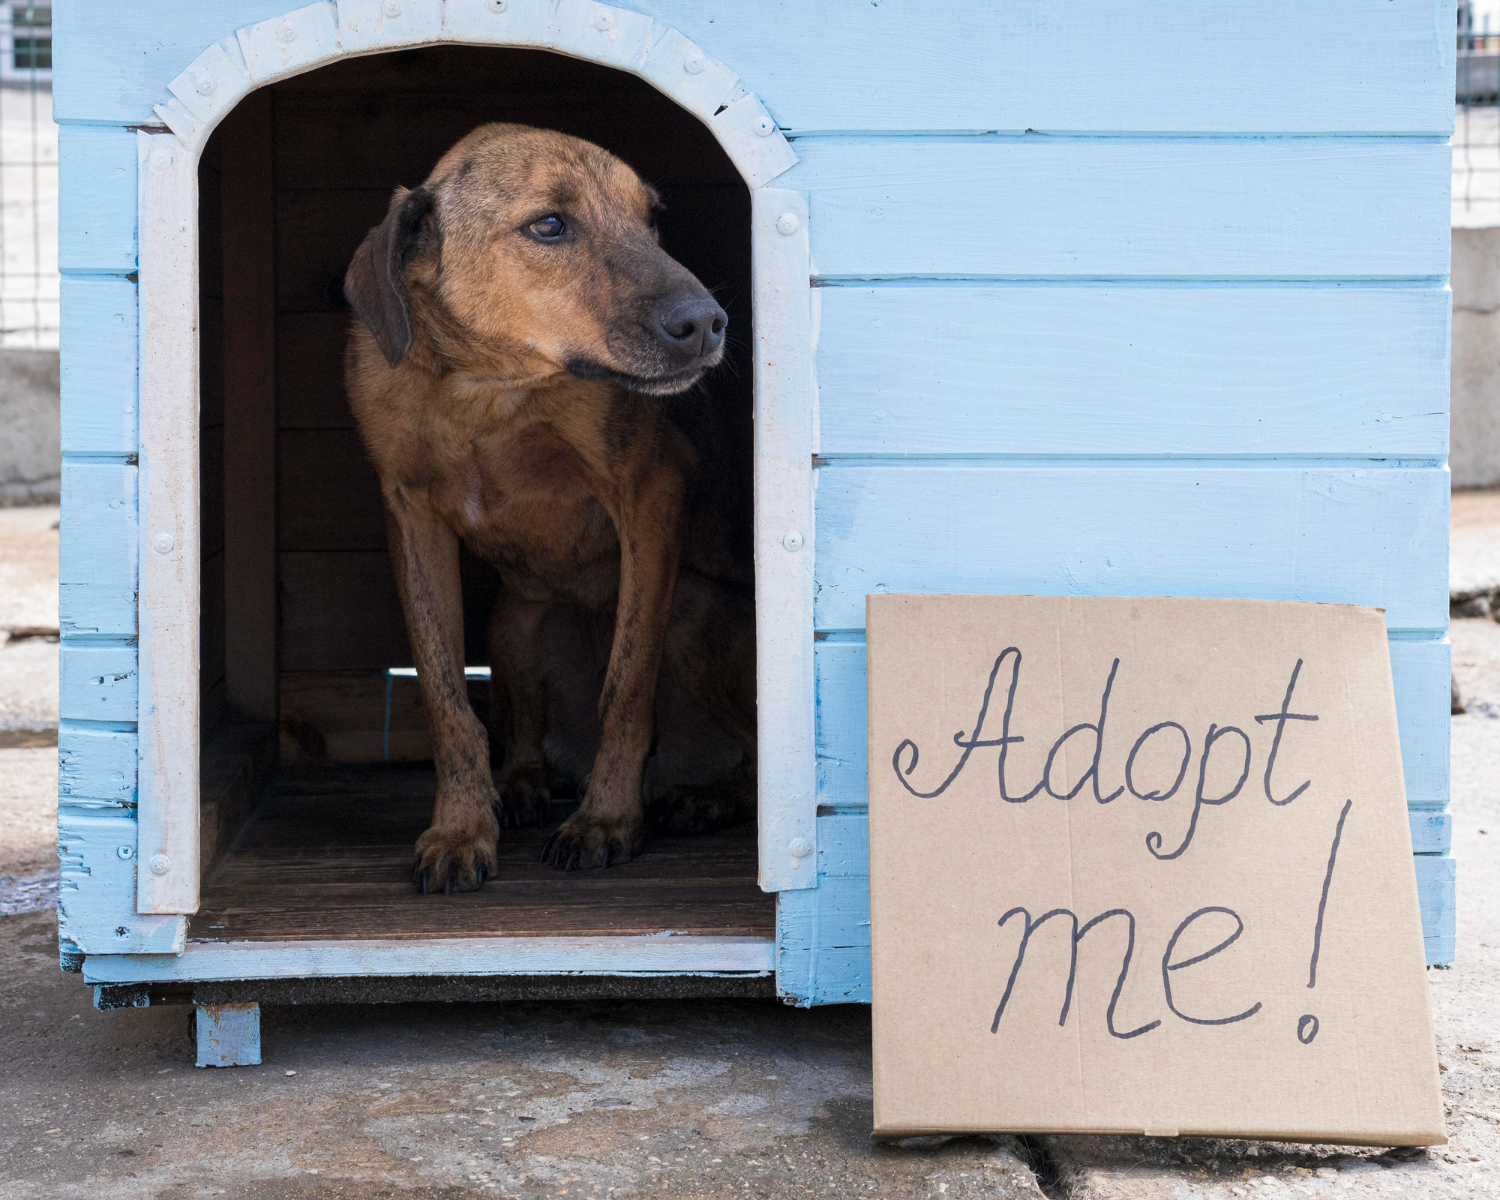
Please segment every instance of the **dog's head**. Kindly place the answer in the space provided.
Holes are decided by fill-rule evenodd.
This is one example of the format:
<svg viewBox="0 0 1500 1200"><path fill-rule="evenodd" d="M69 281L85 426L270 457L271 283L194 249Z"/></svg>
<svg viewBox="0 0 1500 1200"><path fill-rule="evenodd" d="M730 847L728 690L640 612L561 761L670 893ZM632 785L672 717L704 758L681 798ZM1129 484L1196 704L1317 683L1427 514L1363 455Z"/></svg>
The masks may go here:
<svg viewBox="0 0 1500 1200"><path fill-rule="evenodd" d="M661 249L654 226L659 198L625 163L601 148L577 138L524 126L495 124L478 128L447 152L423 186L397 190L384 221L368 233L347 270L344 295L394 369L422 334L452 356L510 363L532 378L565 373L577 378L614 381L640 393L671 394L688 388L723 356L727 316L699 280Z"/></svg>

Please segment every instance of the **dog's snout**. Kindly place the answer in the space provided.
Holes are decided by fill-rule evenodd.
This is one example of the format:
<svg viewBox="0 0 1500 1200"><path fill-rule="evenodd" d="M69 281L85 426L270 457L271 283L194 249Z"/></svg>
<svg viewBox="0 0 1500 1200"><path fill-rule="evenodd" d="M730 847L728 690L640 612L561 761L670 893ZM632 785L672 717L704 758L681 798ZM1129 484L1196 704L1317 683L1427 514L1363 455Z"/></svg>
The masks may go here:
<svg viewBox="0 0 1500 1200"><path fill-rule="evenodd" d="M699 294L671 298L659 308L657 321L658 335L665 344L678 353L690 358L703 358L717 351L723 342L727 325L727 314L710 296Z"/></svg>

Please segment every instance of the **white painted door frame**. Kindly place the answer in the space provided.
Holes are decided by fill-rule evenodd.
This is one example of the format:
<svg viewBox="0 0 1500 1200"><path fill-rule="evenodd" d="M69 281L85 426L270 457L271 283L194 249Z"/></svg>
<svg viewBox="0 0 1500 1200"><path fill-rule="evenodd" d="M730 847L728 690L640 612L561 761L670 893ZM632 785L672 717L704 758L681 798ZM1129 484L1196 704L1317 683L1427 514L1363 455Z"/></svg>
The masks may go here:
<svg viewBox="0 0 1500 1200"><path fill-rule="evenodd" d="M550 50L636 74L704 121L751 189L755 376L756 587L758 666L760 884L768 892L816 886L816 783L813 646L813 455L816 401L806 203L799 193L767 186L798 160L759 100L739 84L737 75L676 31L642 13L582 0L325 0L240 29L207 49L168 86L172 98L155 108L165 127L139 133L140 439L140 675L137 911L144 913L194 913L199 903L199 593L198 162L205 142L219 122L249 91L347 57L438 43L524 47Z"/></svg>

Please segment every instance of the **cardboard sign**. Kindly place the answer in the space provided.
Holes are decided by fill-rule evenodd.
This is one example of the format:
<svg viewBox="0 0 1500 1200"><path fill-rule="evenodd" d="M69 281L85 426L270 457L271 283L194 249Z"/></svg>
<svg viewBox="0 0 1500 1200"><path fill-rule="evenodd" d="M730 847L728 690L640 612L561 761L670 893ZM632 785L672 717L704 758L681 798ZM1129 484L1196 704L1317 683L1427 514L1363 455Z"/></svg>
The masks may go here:
<svg viewBox="0 0 1500 1200"><path fill-rule="evenodd" d="M1441 1144L1445 1136L1386 635L1380 611L1346 606L1236 600L873 595L868 599L870 827L875 1125L880 1136L945 1131L1071 1131L1220 1135L1377 1144Z"/></svg>

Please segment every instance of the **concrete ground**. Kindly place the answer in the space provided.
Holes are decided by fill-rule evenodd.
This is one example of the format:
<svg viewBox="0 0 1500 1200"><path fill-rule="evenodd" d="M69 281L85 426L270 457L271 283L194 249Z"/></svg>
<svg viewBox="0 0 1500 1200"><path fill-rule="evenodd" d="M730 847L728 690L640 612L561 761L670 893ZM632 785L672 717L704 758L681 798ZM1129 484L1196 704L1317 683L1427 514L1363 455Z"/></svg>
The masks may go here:
<svg viewBox="0 0 1500 1200"><path fill-rule="evenodd" d="M0 748L0 906L36 910L0 916L0 1196L6 1200L223 1197L262 1200L458 1200L470 1197L911 1197L1151 1200L1323 1197L1500 1197L1500 788L1500 623L1467 619L1453 623L1455 668L1471 711L1453 719L1455 854L1460 860L1458 965L1429 973L1451 1142L1434 1150L1397 1153L1220 1140L1119 1137L930 1139L893 1146L872 1145L868 1010L852 1006L799 1012L769 1001L629 1002L267 1007L263 1066L211 1071L193 1069L186 1007L95 1012L79 977L57 971L55 929L42 871L50 861L56 751L49 748ZM11 544L0 531L0 597L4 592ZM0 650L0 697L13 659ZM24 518L0 510L0 528Z"/></svg>
<svg viewBox="0 0 1500 1200"><path fill-rule="evenodd" d="M57 649L58 612L57 603L58 508L54 507L0 508L0 747L56 741L58 682ZM0 800L0 831L4 828L6 806ZM0 797L7 781L0 777Z"/></svg>

